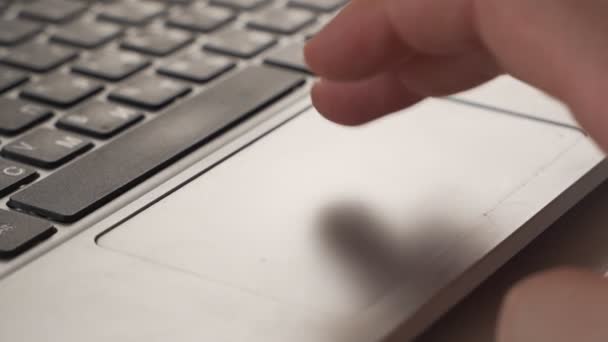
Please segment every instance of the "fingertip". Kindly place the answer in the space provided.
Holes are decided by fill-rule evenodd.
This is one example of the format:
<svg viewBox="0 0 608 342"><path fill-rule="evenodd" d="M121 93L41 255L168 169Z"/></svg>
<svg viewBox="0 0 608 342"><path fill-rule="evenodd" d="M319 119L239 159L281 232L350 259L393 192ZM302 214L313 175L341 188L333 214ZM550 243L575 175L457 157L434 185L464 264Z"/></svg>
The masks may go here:
<svg viewBox="0 0 608 342"><path fill-rule="evenodd" d="M410 92L401 85L394 77L393 73L387 73L367 80L356 82L339 82L322 80L314 85L311 94L313 104L319 113L332 122L347 126L355 126L364 124L390 113L409 106L421 100L420 96Z"/></svg>
<svg viewBox="0 0 608 342"><path fill-rule="evenodd" d="M347 125L348 124L343 122L343 118L336 109L336 101L332 100L331 91L327 85L327 80L319 79L313 86L310 94L313 106L314 106L318 113L330 121L335 123Z"/></svg>
<svg viewBox="0 0 608 342"><path fill-rule="evenodd" d="M320 107L322 104L320 100L320 93L319 95L320 90L319 89L321 85L322 80L321 79L316 81L315 82L312 87L310 93L311 101L316 110L321 114L323 114L323 110Z"/></svg>
<svg viewBox="0 0 608 342"><path fill-rule="evenodd" d="M314 85L311 91L311 95L312 103L318 113L319 113L328 120L341 125L350 126L355 126L363 123L356 120L348 110L343 110L339 98L337 98L336 93L335 86L332 86L327 80L319 79Z"/></svg>
<svg viewBox="0 0 608 342"><path fill-rule="evenodd" d="M304 47L304 58L307 65L314 74L324 78L337 79L348 78L348 75L344 75L340 73L340 69L336 67L336 54L338 42L336 40L336 36L341 37L345 36L341 31L343 24L341 24L339 18L341 13L331 21L309 40L307 42Z"/></svg>
<svg viewBox="0 0 608 342"><path fill-rule="evenodd" d="M320 51L316 47L316 42L317 38L315 36L308 41L305 45L303 50L305 63L309 68L315 75L324 75L323 71L320 66L323 63L319 63L319 57L318 59L319 53L316 51Z"/></svg>
<svg viewBox="0 0 608 342"><path fill-rule="evenodd" d="M315 74L328 80L345 82L363 80L382 72L411 52L400 40L387 22L383 7L367 1L352 1L339 13L318 33L307 43L304 49L304 57L307 64Z"/></svg>

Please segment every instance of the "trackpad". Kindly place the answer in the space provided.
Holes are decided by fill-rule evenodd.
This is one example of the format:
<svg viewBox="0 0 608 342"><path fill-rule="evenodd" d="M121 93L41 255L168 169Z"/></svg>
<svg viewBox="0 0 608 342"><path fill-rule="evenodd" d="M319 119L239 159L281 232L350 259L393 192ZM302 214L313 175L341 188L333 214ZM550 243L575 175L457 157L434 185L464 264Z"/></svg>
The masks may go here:
<svg viewBox="0 0 608 342"><path fill-rule="evenodd" d="M134 256L217 283L312 312L345 315L353 314L372 304L399 282L424 276L423 268L434 266L439 258L457 258L463 245L462 237L474 233L475 223L509 194L524 184L582 136L575 130L494 113L481 109L439 100L430 100L414 108L360 128L346 128L329 123L312 110L300 116L100 238L99 246Z"/></svg>

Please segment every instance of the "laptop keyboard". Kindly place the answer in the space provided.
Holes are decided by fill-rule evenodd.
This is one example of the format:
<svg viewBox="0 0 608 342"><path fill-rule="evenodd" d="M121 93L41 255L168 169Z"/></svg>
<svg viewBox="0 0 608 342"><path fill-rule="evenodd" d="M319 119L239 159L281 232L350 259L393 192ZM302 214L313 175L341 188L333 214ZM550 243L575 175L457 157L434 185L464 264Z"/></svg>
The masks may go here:
<svg viewBox="0 0 608 342"><path fill-rule="evenodd" d="M81 219L262 109L289 95L304 84L311 75L303 59L302 48L305 40L316 33L347 0L98 0L38 0L14 1L0 0L0 194L10 209L0 209L0 259L8 260L22 253L58 231L53 222L72 223Z"/></svg>

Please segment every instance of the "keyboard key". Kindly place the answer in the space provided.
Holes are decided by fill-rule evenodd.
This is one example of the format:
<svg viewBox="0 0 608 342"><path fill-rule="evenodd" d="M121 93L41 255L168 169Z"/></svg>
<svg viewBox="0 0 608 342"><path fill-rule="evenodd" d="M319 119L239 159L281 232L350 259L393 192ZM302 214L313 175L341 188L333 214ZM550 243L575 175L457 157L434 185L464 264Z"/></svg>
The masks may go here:
<svg viewBox="0 0 608 342"><path fill-rule="evenodd" d="M110 99L116 101L150 110L158 110L191 91L191 87L168 79L145 75L132 80L127 81L127 83L120 86L109 94Z"/></svg>
<svg viewBox="0 0 608 342"><path fill-rule="evenodd" d="M112 51L92 55L89 59L76 62L72 67L72 71L79 73L98 78L110 81L119 81L147 67L151 63L150 60L134 53L126 52L116 52Z"/></svg>
<svg viewBox="0 0 608 342"><path fill-rule="evenodd" d="M0 66L0 93L4 92L17 86L27 81L29 77L18 71L3 67Z"/></svg>
<svg viewBox="0 0 608 342"><path fill-rule="evenodd" d="M138 26L144 25L164 13L165 9L163 4L147 1L141 1L133 2L123 1L108 5L102 10L98 16L98 19L112 22L120 24Z"/></svg>
<svg viewBox="0 0 608 342"><path fill-rule="evenodd" d="M169 5L186 5L190 4L195 0L155 0L158 1L163 2Z"/></svg>
<svg viewBox="0 0 608 342"><path fill-rule="evenodd" d="M28 19L51 23L60 23L68 21L74 18L86 10L87 6L85 4L73 1L63 0L38 0L27 5L20 11L20 16Z"/></svg>
<svg viewBox="0 0 608 342"><path fill-rule="evenodd" d="M328 21L326 20L317 20L315 23L305 29L305 31L304 35L305 35L307 39L310 39L316 35L327 25Z"/></svg>
<svg viewBox="0 0 608 342"><path fill-rule="evenodd" d="M192 98L177 105L162 115L144 125L126 133L98 150L76 161L12 196L9 203L11 207L40 214L62 222L74 222L125 192L176 160L199 147L229 128L279 99L304 83L304 78L297 74L259 66L253 66L232 76ZM78 180L79 186L74 186L74 180Z"/></svg>
<svg viewBox="0 0 608 342"><path fill-rule="evenodd" d="M272 33L287 34L294 34L315 21L315 15L309 11L296 9L272 8L257 15L251 20L247 24L248 27L260 30L268 31Z"/></svg>
<svg viewBox="0 0 608 342"><path fill-rule="evenodd" d="M77 56L77 53L73 50L48 44L35 42L19 46L13 49L5 56L0 61L2 63L21 68L36 72L47 72L58 67Z"/></svg>
<svg viewBox="0 0 608 342"><path fill-rule="evenodd" d="M231 10L226 8L205 6L199 3L198 3L193 6L186 8L181 8L173 12L167 22L169 26L196 32L201 32L206 33L211 32L221 27L236 18L236 14Z"/></svg>
<svg viewBox="0 0 608 342"><path fill-rule="evenodd" d="M14 257L53 235L57 231L52 224L44 220L19 213L0 209L0 258L5 259Z"/></svg>
<svg viewBox="0 0 608 342"><path fill-rule="evenodd" d="M332 12L338 9L344 5L349 1L347 0L290 0L289 5L294 7L298 7L321 12Z"/></svg>
<svg viewBox="0 0 608 342"><path fill-rule="evenodd" d="M83 48L87 48L89 49L96 48L120 36L122 32L122 28L108 23L94 23L76 22L60 28L51 36L51 41Z"/></svg>
<svg viewBox="0 0 608 342"><path fill-rule="evenodd" d="M256 9L271 2L271 0L211 0L211 4L215 5L228 7L237 10L251 10Z"/></svg>
<svg viewBox="0 0 608 342"><path fill-rule="evenodd" d="M12 0L0 0L0 13L8 8L11 4Z"/></svg>
<svg viewBox="0 0 608 342"><path fill-rule="evenodd" d="M15 135L20 133L51 117L53 113L49 110L40 106L16 99L0 98L0 133L6 135Z"/></svg>
<svg viewBox="0 0 608 342"><path fill-rule="evenodd" d="M71 1L75 1L88 4L108 4L113 3L119 1L124 1L122 0L68 0ZM25 0L28 1L36 1L34 0Z"/></svg>
<svg viewBox="0 0 608 342"><path fill-rule="evenodd" d="M0 45L14 45L22 42L32 37L38 33L41 32L42 28L40 25L30 22L18 20L12 20L0 19Z"/></svg>
<svg viewBox="0 0 608 342"><path fill-rule="evenodd" d="M307 73L312 73L305 61L303 51L304 43L297 43L295 44L291 44L274 51L265 58L265 63L276 66L289 69L296 71Z"/></svg>
<svg viewBox="0 0 608 342"><path fill-rule="evenodd" d="M22 186L32 182L39 177L39 174L34 170L5 159L0 159L0 197L4 197L20 188Z"/></svg>
<svg viewBox="0 0 608 342"><path fill-rule="evenodd" d="M168 76L183 79L189 81L201 83L208 82L228 71L236 66L236 63L222 57L199 55L188 55L170 62L166 65L158 69L158 73Z"/></svg>
<svg viewBox="0 0 608 342"><path fill-rule="evenodd" d="M277 43L277 40L271 35L260 32L253 32L235 29L224 31L212 37L208 43L204 47L206 50L214 52L242 58L252 58Z"/></svg>
<svg viewBox="0 0 608 342"><path fill-rule="evenodd" d="M141 31L127 37L125 39L121 45L123 49L133 50L138 52L155 56L165 56L191 43L195 39L189 34L181 31L173 30L164 30L156 32L146 31Z"/></svg>
<svg viewBox="0 0 608 342"><path fill-rule="evenodd" d="M111 137L131 126L145 117L142 113L132 109L118 106L114 104L103 102L92 102L81 108L66 115L58 121L57 126L61 128L71 130L86 135L102 139Z"/></svg>
<svg viewBox="0 0 608 342"><path fill-rule="evenodd" d="M2 150L2 155L15 160L43 168L55 168L69 161L93 147L93 143L77 136L73 135L57 130L46 128L40 128L6 145ZM61 194L60 190L54 194Z"/></svg>
<svg viewBox="0 0 608 342"><path fill-rule="evenodd" d="M57 74L44 78L38 82L30 84L23 89L20 96L26 98L60 107L70 107L102 90L103 86L99 83L85 78L62 74Z"/></svg>

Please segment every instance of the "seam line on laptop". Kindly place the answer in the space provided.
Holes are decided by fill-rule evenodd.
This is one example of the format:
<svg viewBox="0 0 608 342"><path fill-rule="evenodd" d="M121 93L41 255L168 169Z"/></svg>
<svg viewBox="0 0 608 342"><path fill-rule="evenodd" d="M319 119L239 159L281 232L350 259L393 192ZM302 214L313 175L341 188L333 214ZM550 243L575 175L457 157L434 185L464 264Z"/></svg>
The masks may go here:
<svg viewBox="0 0 608 342"><path fill-rule="evenodd" d="M512 116L552 125L575 130L587 136L589 135L584 130L579 127L572 125L542 118L516 111L514 111L498 107L452 97L446 97L445 100L455 103L463 105L467 105L489 110L495 112L502 114L506 114Z"/></svg>

